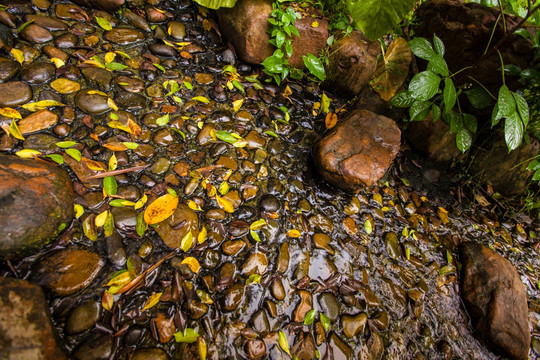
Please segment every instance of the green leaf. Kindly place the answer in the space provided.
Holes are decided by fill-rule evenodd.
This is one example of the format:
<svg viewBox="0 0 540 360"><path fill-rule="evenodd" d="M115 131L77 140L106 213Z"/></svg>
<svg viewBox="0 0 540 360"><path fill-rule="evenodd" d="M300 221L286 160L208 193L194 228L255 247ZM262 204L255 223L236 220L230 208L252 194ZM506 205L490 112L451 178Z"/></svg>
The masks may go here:
<svg viewBox="0 0 540 360"><path fill-rule="evenodd" d="M140 145L134 142L122 142L122 144L128 148L128 149L133 150L138 148L139 146Z"/></svg>
<svg viewBox="0 0 540 360"><path fill-rule="evenodd" d="M176 342L185 343L192 343L196 342L199 335L194 329L190 328L186 328L183 332L179 331L174 334Z"/></svg>
<svg viewBox="0 0 540 360"><path fill-rule="evenodd" d="M409 45L414 55L422 59L429 61L432 57L436 55L436 54L428 40L422 37L418 37L409 41Z"/></svg>
<svg viewBox="0 0 540 360"><path fill-rule="evenodd" d="M234 6L237 0L195 0L198 4L208 8L216 10L222 7L229 8L235 7Z"/></svg>
<svg viewBox="0 0 540 360"><path fill-rule="evenodd" d="M444 114L448 117L449 121L450 128L450 132L455 133L459 131L459 130L463 128L463 120L461 114L453 112L452 112Z"/></svg>
<svg viewBox="0 0 540 360"><path fill-rule="evenodd" d="M497 106L498 104L498 113L502 118L506 118L512 115L516 110L516 106L514 98L512 94L506 85L502 85L499 91Z"/></svg>
<svg viewBox="0 0 540 360"><path fill-rule="evenodd" d="M136 221L136 230L137 234L142 238L146 230L147 226L146 222L144 220L144 212L140 212L137 216Z"/></svg>
<svg viewBox="0 0 540 360"><path fill-rule="evenodd" d="M108 69L111 70L123 70L129 67L125 65L115 62L111 62L104 66Z"/></svg>
<svg viewBox="0 0 540 360"><path fill-rule="evenodd" d="M532 178L532 180L537 181L539 181L540 179L540 170L537 170L534 174Z"/></svg>
<svg viewBox="0 0 540 360"><path fill-rule="evenodd" d="M531 171L535 171L540 169L540 161L535 159L536 160L531 161L526 168L526 169Z"/></svg>
<svg viewBox="0 0 540 360"><path fill-rule="evenodd" d="M321 96L321 112L325 113L326 115L330 110L330 104L332 100L327 96L325 92L323 92L323 94ZM288 114L288 110L285 106L282 110L285 114Z"/></svg>
<svg viewBox="0 0 540 360"><path fill-rule="evenodd" d="M81 161L82 157L81 152L78 150L73 148L70 148L65 150L65 152L70 156L79 162Z"/></svg>
<svg viewBox="0 0 540 360"><path fill-rule="evenodd" d="M477 121L476 117L470 114L463 114L463 122L465 126L471 133L475 133L477 129Z"/></svg>
<svg viewBox="0 0 540 360"><path fill-rule="evenodd" d="M45 156L48 157L52 159L52 160L60 165L64 164L64 161L62 156L57 154L50 154Z"/></svg>
<svg viewBox="0 0 540 360"><path fill-rule="evenodd" d="M466 128L462 128L460 129L459 129L456 135L456 142L457 146L460 151L465 152L470 148L472 141L472 137L468 130L464 129Z"/></svg>
<svg viewBox="0 0 540 360"><path fill-rule="evenodd" d="M369 40L374 41L392 30L412 9L415 3L415 0L388 0L384 1L378 0L346 0L346 4L353 19L363 33Z"/></svg>
<svg viewBox="0 0 540 360"><path fill-rule="evenodd" d="M103 188L106 195L106 196L115 195L117 194L117 190L118 188L117 183L114 177L115 176L108 176L104 178L103 179Z"/></svg>
<svg viewBox="0 0 540 360"><path fill-rule="evenodd" d="M393 106L403 108L410 107L416 100L405 90L401 90L390 100L390 104Z"/></svg>
<svg viewBox="0 0 540 360"><path fill-rule="evenodd" d="M243 93L245 93L245 89L241 82L240 82L237 80L233 80L232 83L234 87Z"/></svg>
<svg viewBox="0 0 540 360"><path fill-rule="evenodd" d="M432 117L433 121L437 121L441 116L441 111L440 107L435 104L433 104L431 108Z"/></svg>
<svg viewBox="0 0 540 360"><path fill-rule="evenodd" d="M100 17L95 17L96 21L100 27L101 27L105 30L112 30L112 26L108 20L104 18Z"/></svg>
<svg viewBox="0 0 540 360"><path fill-rule="evenodd" d="M282 73L282 72L284 68L284 62L282 58L277 56L278 55L272 55L264 60L262 64L267 71L273 74Z"/></svg>
<svg viewBox="0 0 540 360"><path fill-rule="evenodd" d="M308 311L305 316L303 324L306 325L311 325L314 321L316 313L317 312L313 309L309 311Z"/></svg>
<svg viewBox="0 0 540 360"><path fill-rule="evenodd" d="M445 84L443 94L444 103L445 107L445 111L449 111L452 110L455 104L457 97L456 91L455 88L453 81L449 78L445 78Z"/></svg>
<svg viewBox="0 0 540 360"><path fill-rule="evenodd" d="M216 134L216 136L219 140L232 144L236 143L239 140L227 131L219 130L215 132Z"/></svg>
<svg viewBox="0 0 540 360"><path fill-rule="evenodd" d="M443 57L445 52L445 48L444 44L441 39L436 36L436 34L434 34L433 37L433 42L435 50L441 57Z"/></svg>
<svg viewBox="0 0 540 360"><path fill-rule="evenodd" d="M409 113L411 121L421 121L425 119L429 116L430 108L432 104L431 102L424 101L420 101L418 100L413 103L409 110Z"/></svg>
<svg viewBox="0 0 540 360"><path fill-rule="evenodd" d="M320 320L321 324L326 331L327 331L330 329L331 325L331 321L329 317L323 313L320 313Z"/></svg>
<svg viewBox="0 0 540 360"><path fill-rule="evenodd" d="M320 81L324 81L325 77L325 72L323 64L322 64L320 59L314 55L308 52L307 56L303 56L302 58L306 67L307 67L311 74L312 74L317 77Z"/></svg>
<svg viewBox="0 0 540 360"><path fill-rule="evenodd" d="M524 127L526 127L529 121L529 109L528 105L526 101L523 97L518 94L512 92L512 97L513 95L517 108L518 114L520 117L524 125Z"/></svg>
<svg viewBox="0 0 540 360"><path fill-rule="evenodd" d="M103 226L104 234L106 237L110 237L113 234L114 230L114 219L112 214L109 210L107 216L107 217Z"/></svg>
<svg viewBox="0 0 540 360"><path fill-rule="evenodd" d="M445 77L449 75L449 70L446 62L441 55L435 54L429 61L428 65L428 69Z"/></svg>
<svg viewBox="0 0 540 360"><path fill-rule="evenodd" d="M475 87L471 89L464 92L472 106L478 109L483 109L488 107L491 103L491 97L488 92L481 87Z"/></svg>
<svg viewBox="0 0 540 360"><path fill-rule="evenodd" d="M411 96L418 100L429 100L437 93L441 79L438 75L428 70L416 74L410 82L408 90Z"/></svg>
<svg viewBox="0 0 540 360"><path fill-rule="evenodd" d="M157 119L156 120L156 125L161 126L162 126L166 125L169 121L170 117L169 114L165 114L165 115L160 117Z"/></svg>
<svg viewBox="0 0 540 360"><path fill-rule="evenodd" d="M55 143L55 145L61 148L69 148L78 144L77 142L73 141L61 141L63 142L59 142Z"/></svg>
<svg viewBox="0 0 540 360"><path fill-rule="evenodd" d="M268 130L263 133L265 134L276 138L280 138L279 137L275 132Z"/></svg>
<svg viewBox="0 0 540 360"><path fill-rule="evenodd" d="M523 137L523 133L524 131L523 124L517 112L513 112L510 116L506 118L504 131L505 137L505 141L510 152L515 149L521 144Z"/></svg>
<svg viewBox="0 0 540 360"><path fill-rule="evenodd" d="M491 123L492 127L496 126L503 117L500 115L499 110L498 103L496 103L494 107L492 112Z"/></svg>

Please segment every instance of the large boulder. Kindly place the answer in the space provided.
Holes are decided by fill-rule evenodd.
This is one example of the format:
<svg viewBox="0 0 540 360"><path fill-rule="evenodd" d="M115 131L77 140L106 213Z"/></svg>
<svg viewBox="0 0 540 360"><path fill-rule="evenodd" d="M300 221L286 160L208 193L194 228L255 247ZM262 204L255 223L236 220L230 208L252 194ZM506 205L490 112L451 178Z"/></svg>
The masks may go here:
<svg viewBox="0 0 540 360"><path fill-rule="evenodd" d="M530 161L537 156L540 150L540 143L537 139L530 137L530 144L524 144L509 153L507 146L502 134L494 137L493 141L486 146L480 146L471 164L471 171L473 175L483 183L491 184L494 190L506 196L518 195L523 193L532 177L533 173L526 168Z"/></svg>
<svg viewBox="0 0 540 360"><path fill-rule="evenodd" d="M422 121L414 121L410 123L405 133L406 138L408 139L413 147L425 153L430 160L439 163L444 163L449 162L461 153L456 144L456 133L450 133L450 126L441 119L434 121L431 116Z"/></svg>
<svg viewBox="0 0 540 360"><path fill-rule="evenodd" d="M315 144L313 150L313 155L316 167L324 180L329 183L346 191L355 192L366 186L372 186L383 176L392 163L400 148L401 132L393 120L366 110L354 110L344 119L322 136Z"/></svg>
<svg viewBox="0 0 540 360"><path fill-rule="evenodd" d="M72 221L73 215L74 194L71 180L66 172L58 167L46 162L20 158L13 156L0 155L0 258L11 258L31 252L40 248L52 240Z"/></svg>
<svg viewBox="0 0 540 360"><path fill-rule="evenodd" d="M344 36L340 40L335 42L330 49L329 64L326 70L326 75L325 87L351 97L358 95L361 91L369 82L377 67L377 58L380 53L380 45L377 41L373 42L368 40L360 31L354 31L348 36Z"/></svg>
<svg viewBox="0 0 540 360"><path fill-rule="evenodd" d="M497 94L502 82L500 69L501 63L497 52L493 52L488 56L484 56L484 52L491 38L491 46L498 42L504 34L506 29L513 29L521 19L514 16L505 15L506 28L503 25L503 21L499 17L500 13L497 9L474 3L465 3L460 0L435 0L426 2L419 7L416 13L420 24L416 30L416 36L425 37L431 41L434 33L443 41L446 49L445 56L449 69L453 73L468 66L473 67L462 72L453 79L457 84L474 83L468 76L473 77L494 94ZM505 64L514 64L524 69L531 66L534 55L532 47L532 42L515 33L507 39L499 48ZM507 77L506 82L512 89L512 85L520 86L514 78Z"/></svg>
<svg viewBox="0 0 540 360"><path fill-rule="evenodd" d="M55 337L45 296L41 288L24 280L0 277L0 352L5 360L26 359L44 360L55 359L66 359L65 355L56 343Z"/></svg>
<svg viewBox="0 0 540 360"><path fill-rule="evenodd" d="M461 289L462 297L476 329L487 339L512 359L527 359L531 339L528 320L528 308L525 287L521 281L517 271L510 262L490 249L477 243L465 242L460 245L460 258L462 265Z"/></svg>
<svg viewBox="0 0 540 360"><path fill-rule="evenodd" d="M271 1L265 0L238 0L233 8L219 8L218 13L219 26L225 38L233 44L239 58L246 62L254 64L260 64L268 57L272 55L275 49L269 42L270 38L268 31L270 27L268 20L272 11ZM296 21L295 25L301 37L293 36L293 55L288 59L290 66L301 68L305 67L301 56L310 53L318 56L326 45L326 41L329 36L327 19L315 18L307 15ZM312 24L316 19L318 26L314 27Z"/></svg>

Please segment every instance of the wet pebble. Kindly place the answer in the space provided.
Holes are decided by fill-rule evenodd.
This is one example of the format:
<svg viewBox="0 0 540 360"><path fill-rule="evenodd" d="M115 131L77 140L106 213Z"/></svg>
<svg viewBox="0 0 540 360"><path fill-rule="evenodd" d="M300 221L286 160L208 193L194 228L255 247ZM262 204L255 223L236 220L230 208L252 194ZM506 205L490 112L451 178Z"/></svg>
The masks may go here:
<svg viewBox="0 0 540 360"><path fill-rule="evenodd" d="M158 348L142 348L144 349L139 349L134 352L133 355L132 360L167 360L169 359L166 352L162 349Z"/></svg>
<svg viewBox="0 0 540 360"><path fill-rule="evenodd" d="M53 39L52 34L46 29L33 23L25 27L25 28L19 33L21 37L27 41L40 44L47 42Z"/></svg>
<svg viewBox="0 0 540 360"><path fill-rule="evenodd" d="M96 68L83 68L82 73L86 81L94 87L101 90L105 91L109 90L112 79L112 73L104 69Z"/></svg>
<svg viewBox="0 0 540 360"><path fill-rule="evenodd" d="M330 340L328 345L332 350L334 355L334 359L339 359L348 360L353 359L353 353L351 349L337 334L333 333L330 337Z"/></svg>
<svg viewBox="0 0 540 360"><path fill-rule="evenodd" d="M161 157L156 160L150 169L153 174L160 175L165 174L168 170L170 166L170 160L164 157Z"/></svg>
<svg viewBox="0 0 540 360"><path fill-rule="evenodd" d="M90 115L99 115L111 110L107 102L107 97L97 93L95 93L95 90L86 89L78 92L75 98L75 102L78 108L86 113Z"/></svg>
<svg viewBox="0 0 540 360"><path fill-rule="evenodd" d="M313 241L315 245L315 248L322 249L326 250L330 255L334 255L336 253L335 252L334 248L330 245L329 244L331 240L329 236L325 234L321 233L315 233L313 237Z"/></svg>
<svg viewBox="0 0 540 360"><path fill-rule="evenodd" d="M1 57L0 58L0 83L3 82L7 81L17 74L17 73L20 69L20 65L15 61Z"/></svg>
<svg viewBox="0 0 540 360"><path fill-rule="evenodd" d="M313 308L313 300L312 296L310 292L303 290L301 290L297 293L300 297L300 302L296 308L294 312L294 321L297 322L303 322L307 313Z"/></svg>
<svg viewBox="0 0 540 360"><path fill-rule="evenodd" d="M42 27L50 31L54 31L65 30L69 27L64 21L59 20L52 17L40 15L28 15L24 18L26 22L32 21L33 23Z"/></svg>
<svg viewBox="0 0 540 360"><path fill-rule="evenodd" d="M322 312L326 314L330 319L332 321L336 321L340 313L340 305L335 295L329 292L326 292L319 295L318 300L319 305Z"/></svg>
<svg viewBox="0 0 540 360"><path fill-rule="evenodd" d="M13 82L8 82L0 84L0 107L15 107L27 103L31 99L32 95L32 91L29 85L23 82L17 81Z"/></svg>
<svg viewBox="0 0 540 360"><path fill-rule="evenodd" d="M46 129L55 125L58 121L58 116L52 112L48 110L43 110L34 113L29 116L19 121L18 125L20 130L22 134L28 134L40 131Z"/></svg>
<svg viewBox="0 0 540 360"><path fill-rule="evenodd" d="M72 310L66 322L66 329L67 333L72 334L77 334L85 331L93 327L99 319L100 315L100 306L96 301L90 300L83 303Z"/></svg>
<svg viewBox="0 0 540 360"><path fill-rule="evenodd" d="M266 256L264 253L256 251L256 252L252 253L243 265L242 272L244 275L249 276L253 274L263 275L266 271L268 267L268 261Z"/></svg>
<svg viewBox="0 0 540 360"><path fill-rule="evenodd" d="M170 21L168 24L168 32L174 39L178 40L182 40L186 35L186 28L184 24L180 22L176 21Z"/></svg>
<svg viewBox="0 0 540 360"><path fill-rule="evenodd" d="M50 63L40 62L34 62L27 67L21 72L20 79L26 82L31 85L39 85L48 82L55 74L56 69L54 65Z"/></svg>
<svg viewBox="0 0 540 360"><path fill-rule="evenodd" d="M165 44L157 43L153 43L148 46L149 49L152 54L159 56L169 57L173 57L177 56L178 52L172 47Z"/></svg>
<svg viewBox="0 0 540 360"><path fill-rule="evenodd" d="M144 83L142 80L134 78L128 76L120 75L115 78L115 82L125 91L131 92L133 93L137 93L141 92L144 88ZM83 73L84 75L84 70Z"/></svg>
<svg viewBox="0 0 540 360"><path fill-rule="evenodd" d="M266 345L264 341L259 339L256 339L252 340L248 340L246 344L246 352L250 360L261 360L266 354Z"/></svg>
<svg viewBox="0 0 540 360"><path fill-rule="evenodd" d="M353 338L360 334L363 334L365 326L367 322L367 316L365 313L361 313L355 316L347 315L343 315L341 321L342 319L342 326L344 335L349 338Z"/></svg>
<svg viewBox="0 0 540 360"><path fill-rule="evenodd" d="M25 137L25 140L22 147L29 149L33 149L44 152L44 151L48 151L57 149L56 142L60 141L60 139L56 137L46 134L41 133L37 134L31 135Z"/></svg>
<svg viewBox="0 0 540 360"><path fill-rule="evenodd" d="M136 225L137 211L131 208L125 207L112 207L111 210L116 228L122 231L131 231L135 230Z"/></svg>
<svg viewBox="0 0 540 360"><path fill-rule="evenodd" d="M104 335L100 337L94 336L87 340L80 346L75 350L74 355L75 359L80 360L101 360L108 359L112 353L113 340L111 336Z"/></svg>
<svg viewBox="0 0 540 360"><path fill-rule="evenodd" d="M72 48L76 46L77 44L78 39L76 35L72 33L67 33L57 37L54 41L55 46L59 48Z"/></svg>
<svg viewBox="0 0 540 360"><path fill-rule="evenodd" d="M278 212L281 206L280 202L275 195L267 194L262 197L259 203L259 207L261 211L268 212Z"/></svg>
<svg viewBox="0 0 540 360"><path fill-rule="evenodd" d="M123 27L120 27L104 32L104 37L106 40L119 45L127 45L135 43L144 40L145 36L141 31L131 28Z"/></svg>
<svg viewBox="0 0 540 360"><path fill-rule="evenodd" d="M236 283L227 289L223 301L223 309L226 311L231 311L235 310L239 306L243 299L244 295L244 284Z"/></svg>

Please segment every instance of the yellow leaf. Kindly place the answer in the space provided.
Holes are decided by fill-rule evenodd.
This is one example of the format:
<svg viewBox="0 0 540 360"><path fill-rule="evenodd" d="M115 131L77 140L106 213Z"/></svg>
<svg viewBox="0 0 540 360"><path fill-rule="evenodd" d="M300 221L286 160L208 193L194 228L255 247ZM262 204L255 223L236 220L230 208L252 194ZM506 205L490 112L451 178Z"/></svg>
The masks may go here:
<svg viewBox="0 0 540 360"><path fill-rule="evenodd" d="M105 59L105 63L108 64L115 60L116 54L113 52L108 52L107 54L106 52Z"/></svg>
<svg viewBox="0 0 540 360"><path fill-rule="evenodd" d="M211 185L210 185L206 186L206 188L208 197L212 198L217 195L217 191L215 187L216 186ZM201 185L204 187L204 186L202 183Z"/></svg>
<svg viewBox="0 0 540 360"><path fill-rule="evenodd" d="M107 291L106 290L103 294L102 301L102 306L105 310L109 311L111 310L114 303L114 295Z"/></svg>
<svg viewBox="0 0 540 360"><path fill-rule="evenodd" d="M284 90L282 95L285 97L287 97L291 95L292 95L292 91L288 85L287 85L285 89Z"/></svg>
<svg viewBox="0 0 540 360"><path fill-rule="evenodd" d="M201 244L205 242L207 237L207 231L205 227L203 226L201 230L199 231L198 238L197 240L199 244Z"/></svg>
<svg viewBox="0 0 540 360"><path fill-rule="evenodd" d="M74 204L75 218L78 219L84 212L84 208L79 204Z"/></svg>
<svg viewBox="0 0 540 360"><path fill-rule="evenodd" d="M116 169L117 165L117 159L115 155L114 154L110 157L108 165L108 170L110 171L114 171Z"/></svg>
<svg viewBox="0 0 540 360"><path fill-rule="evenodd" d="M279 331L278 334L278 342L282 350L288 354L290 357L291 355L287 339L285 334L281 331Z"/></svg>
<svg viewBox="0 0 540 360"><path fill-rule="evenodd" d="M73 93L79 90L80 90L81 86L80 84L74 81L64 78L58 78L51 83L50 86L59 93L62 94L68 94Z"/></svg>
<svg viewBox="0 0 540 360"><path fill-rule="evenodd" d="M95 60L91 59L85 61L82 63L86 64L93 65L100 68L105 68L103 64Z"/></svg>
<svg viewBox="0 0 540 360"><path fill-rule="evenodd" d="M196 258L192 257L186 257L181 263L181 264L185 264L193 271L191 272L198 273L200 270L200 264Z"/></svg>
<svg viewBox="0 0 540 360"><path fill-rule="evenodd" d="M21 119L22 117L18 111L14 109L7 107L3 108L0 108L0 115L8 118L15 119Z"/></svg>
<svg viewBox="0 0 540 360"><path fill-rule="evenodd" d="M118 111L119 109L112 98L108 98L107 101L107 105L112 109L115 111Z"/></svg>
<svg viewBox="0 0 540 360"><path fill-rule="evenodd" d="M62 60L58 58L53 57L49 60L57 67L55 68L59 68L65 65L65 62Z"/></svg>
<svg viewBox="0 0 540 360"><path fill-rule="evenodd" d="M374 74L369 84L380 95L383 100L388 101L392 98L403 83L407 76L412 57L412 53L408 44L407 41L400 37L398 37L391 43L383 57L379 60Z"/></svg>
<svg viewBox="0 0 540 360"><path fill-rule="evenodd" d="M191 230L182 238L181 242L180 247L184 252L186 252L192 247L193 243L193 235L191 231Z"/></svg>
<svg viewBox="0 0 540 360"><path fill-rule="evenodd" d="M207 346L205 341L202 337L198 337L197 340L200 359L201 360L206 360L207 356Z"/></svg>
<svg viewBox="0 0 540 360"><path fill-rule="evenodd" d="M216 194L216 199L219 207L223 210L227 212L232 213L234 212L234 208L233 204L230 200L220 196Z"/></svg>
<svg viewBox="0 0 540 360"><path fill-rule="evenodd" d="M109 211L108 210L104 211L95 217L95 224L98 228L104 225L106 221L109 214Z"/></svg>
<svg viewBox="0 0 540 360"><path fill-rule="evenodd" d="M12 136L20 140L25 140L15 120L12 120L10 125L9 127L9 131Z"/></svg>
<svg viewBox="0 0 540 360"><path fill-rule="evenodd" d="M144 194L143 195L136 203L134 207L135 210L142 208L146 203L147 201L147 196L148 195Z"/></svg>
<svg viewBox="0 0 540 360"><path fill-rule="evenodd" d="M234 111L239 111L239 110L243 104L244 103L244 99L238 99L240 100L233 101L233 107Z"/></svg>
<svg viewBox="0 0 540 360"><path fill-rule="evenodd" d="M160 293L154 293L149 297L145 303L143 308L141 310L143 311L153 307L154 306L159 302L161 295L162 297L163 292L158 292Z"/></svg>
<svg viewBox="0 0 540 360"><path fill-rule="evenodd" d="M317 28L319 26L319 22L317 21L313 21L311 24L311 25L313 28Z"/></svg>
<svg viewBox="0 0 540 360"><path fill-rule="evenodd" d="M298 230L294 229L292 229L287 232L287 236L294 238L298 238L302 235L301 234Z"/></svg>
<svg viewBox="0 0 540 360"><path fill-rule="evenodd" d="M149 225L156 224L166 219L171 216L176 209L178 205L179 200L178 196L174 196L168 193L163 195L158 198L147 207L144 213L144 218L145 222Z"/></svg>
<svg viewBox="0 0 540 360"><path fill-rule="evenodd" d="M129 271L125 270L122 271L117 273L116 274L105 286L123 286L129 283L133 278Z"/></svg>
<svg viewBox="0 0 540 360"><path fill-rule="evenodd" d="M131 134L135 135L136 136L141 135L142 131L141 127L134 121L132 119L128 119L127 124L128 128L131 130Z"/></svg>
<svg viewBox="0 0 540 360"><path fill-rule="evenodd" d="M229 192L230 188L229 184L225 181L223 181L218 188L218 190L221 195L225 195Z"/></svg>
<svg viewBox="0 0 540 360"><path fill-rule="evenodd" d="M18 49L12 48L10 52L12 54L16 61L17 61L22 65L24 61L25 60L23 51L22 51Z"/></svg>
<svg viewBox="0 0 540 360"><path fill-rule="evenodd" d="M210 31L212 28L212 26L209 20L208 19L204 19L203 22L203 27L206 31Z"/></svg>
<svg viewBox="0 0 540 360"><path fill-rule="evenodd" d="M210 101L209 99L203 96L196 96L192 98L192 100L203 103L209 103Z"/></svg>
<svg viewBox="0 0 540 360"><path fill-rule="evenodd" d="M23 158L33 158L36 156L41 154L41 152L36 150L28 149L22 149L24 150L17 151L15 154L20 157Z"/></svg>
<svg viewBox="0 0 540 360"><path fill-rule="evenodd" d="M250 225L250 230L255 231L259 230L267 224L267 222L263 219L261 219L254 222Z"/></svg>
<svg viewBox="0 0 540 360"><path fill-rule="evenodd" d="M57 101L53 100L41 100L41 101L29 103L22 105L23 108L33 112L41 110L48 109L51 107L58 106L65 106L65 105Z"/></svg>
<svg viewBox="0 0 540 360"><path fill-rule="evenodd" d="M198 211L202 211L202 210L198 204L194 201L192 200L188 200L187 203L188 207L192 209L193 210Z"/></svg>
<svg viewBox="0 0 540 360"><path fill-rule="evenodd" d="M91 90L86 93L90 95L96 94L104 96L108 96L107 94L101 91L97 90Z"/></svg>
<svg viewBox="0 0 540 360"><path fill-rule="evenodd" d="M90 170L100 171L104 171L106 170L100 163L93 160L88 159L83 157L82 160L85 164Z"/></svg>

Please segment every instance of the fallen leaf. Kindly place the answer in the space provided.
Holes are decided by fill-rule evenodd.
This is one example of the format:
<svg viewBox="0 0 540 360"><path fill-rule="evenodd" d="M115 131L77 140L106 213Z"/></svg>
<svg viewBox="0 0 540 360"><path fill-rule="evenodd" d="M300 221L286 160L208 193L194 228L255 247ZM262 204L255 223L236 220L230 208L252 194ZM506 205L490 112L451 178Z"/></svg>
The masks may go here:
<svg viewBox="0 0 540 360"><path fill-rule="evenodd" d="M154 293L148 298L143 307L141 310L142 311L149 309L156 305L159 301L161 296L162 296L163 292L157 292L159 293Z"/></svg>
<svg viewBox="0 0 540 360"><path fill-rule="evenodd" d="M81 86L80 84L74 81L68 79L62 78L58 78L51 83L50 86L59 93L62 94L69 94L77 91L80 90Z"/></svg>
<svg viewBox="0 0 540 360"><path fill-rule="evenodd" d="M10 52L13 56L17 62L18 62L22 65L24 61L24 55L23 51L22 51L18 49L12 48Z"/></svg>
<svg viewBox="0 0 540 360"><path fill-rule="evenodd" d="M200 264L198 260L196 258L192 257L185 257L181 263L181 264L185 264L193 271L191 272L198 273L200 270Z"/></svg>
<svg viewBox="0 0 540 360"><path fill-rule="evenodd" d="M329 129L333 128L337 123L338 118L337 114L336 114L332 112L328 112L327 116L326 114L325 122L326 128Z"/></svg>
<svg viewBox="0 0 540 360"><path fill-rule="evenodd" d="M171 216L176 209L178 205L179 200L178 196L174 196L168 193L157 198L153 203L149 204L144 213L144 219L145 223L149 225L156 224L166 219Z"/></svg>

